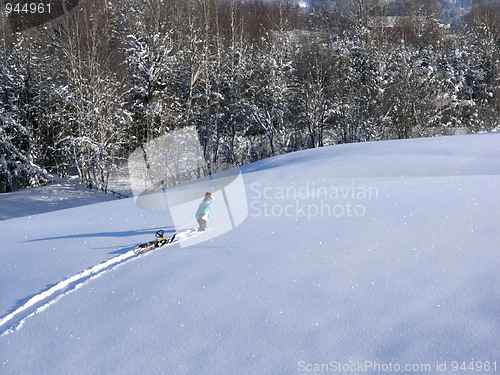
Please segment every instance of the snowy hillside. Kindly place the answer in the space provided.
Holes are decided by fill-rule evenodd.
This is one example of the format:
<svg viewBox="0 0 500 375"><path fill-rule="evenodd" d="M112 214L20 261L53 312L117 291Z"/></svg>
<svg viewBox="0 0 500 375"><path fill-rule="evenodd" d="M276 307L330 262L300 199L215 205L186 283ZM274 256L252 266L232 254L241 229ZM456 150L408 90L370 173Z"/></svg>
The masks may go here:
<svg viewBox="0 0 500 375"><path fill-rule="evenodd" d="M117 198L111 194L105 194L100 191L87 189L84 184L77 184L65 181L61 180L35 189L26 189L11 193L4 193L0 194L0 220L3 220L49 212L63 209L112 200Z"/></svg>
<svg viewBox="0 0 500 375"><path fill-rule="evenodd" d="M269 159L242 168L249 216L235 230L192 247L168 246L140 256L129 255L136 244L152 239L158 228L174 231L167 211L147 211L137 208L130 198L1 221L0 306L0 374L206 374L401 373L455 374L463 363L487 374L499 373L500 310L500 230L500 133L478 135L344 145L294 153ZM225 202L218 198L209 226L215 227Z"/></svg>

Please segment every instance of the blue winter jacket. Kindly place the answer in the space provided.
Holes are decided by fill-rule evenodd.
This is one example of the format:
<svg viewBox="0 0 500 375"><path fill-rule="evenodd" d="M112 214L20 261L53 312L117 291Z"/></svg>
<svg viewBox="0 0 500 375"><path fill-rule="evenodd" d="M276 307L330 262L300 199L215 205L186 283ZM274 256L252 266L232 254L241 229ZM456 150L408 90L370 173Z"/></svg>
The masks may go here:
<svg viewBox="0 0 500 375"><path fill-rule="evenodd" d="M204 199L200 204L196 212L196 218L204 214L210 215L209 214L213 207L214 203L213 197L212 199Z"/></svg>

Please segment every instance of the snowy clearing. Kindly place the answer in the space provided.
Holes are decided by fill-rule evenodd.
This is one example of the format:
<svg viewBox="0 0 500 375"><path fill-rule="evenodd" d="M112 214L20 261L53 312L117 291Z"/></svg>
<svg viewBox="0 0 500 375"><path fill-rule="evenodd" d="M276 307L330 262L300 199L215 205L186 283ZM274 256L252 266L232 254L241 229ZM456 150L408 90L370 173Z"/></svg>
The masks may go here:
<svg viewBox="0 0 500 375"><path fill-rule="evenodd" d="M132 252L136 245L153 239L156 230L175 231L168 211L140 211L130 198L34 215L26 206L25 216L0 222L0 233L5 240L0 251L0 374L229 374L371 373L412 373L453 374L456 363L475 361L473 366L500 366L499 284L500 162L500 133L345 145L278 156L242 168L248 203L248 218L235 230L197 245L181 248L177 243L137 257ZM209 226L217 227L217 210L222 211L223 201L218 199Z"/></svg>

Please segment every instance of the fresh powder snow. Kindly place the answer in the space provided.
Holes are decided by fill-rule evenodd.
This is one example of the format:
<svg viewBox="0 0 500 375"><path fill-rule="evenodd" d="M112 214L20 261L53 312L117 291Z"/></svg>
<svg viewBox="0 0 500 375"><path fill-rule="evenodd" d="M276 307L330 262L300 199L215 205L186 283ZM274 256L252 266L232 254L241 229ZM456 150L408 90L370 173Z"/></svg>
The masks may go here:
<svg viewBox="0 0 500 375"><path fill-rule="evenodd" d="M249 208L245 221L230 232L186 248L175 243L142 255L133 254L136 245L152 240L158 228L172 234L175 230L169 211L141 211L131 198L79 206L58 203L58 210L41 214L41 205L16 205L27 191L0 196L0 234L2 238L0 272L0 374L242 374L363 373L454 374L481 368L482 374L499 373L500 313L500 230L500 133L341 145L303 151L267 159L241 168ZM208 226L216 227L225 202L218 198ZM36 201L37 190L43 196L49 188L29 189L30 200Z"/></svg>

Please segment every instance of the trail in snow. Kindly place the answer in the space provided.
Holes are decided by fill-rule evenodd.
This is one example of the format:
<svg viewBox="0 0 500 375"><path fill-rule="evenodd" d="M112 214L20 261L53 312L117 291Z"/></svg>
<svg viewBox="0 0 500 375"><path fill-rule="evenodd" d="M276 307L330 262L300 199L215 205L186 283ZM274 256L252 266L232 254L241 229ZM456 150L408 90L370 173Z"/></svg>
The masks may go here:
<svg viewBox="0 0 500 375"><path fill-rule="evenodd" d="M0 319L0 337L9 334L21 328L25 321L29 318L44 310L64 296L78 289L90 280L98 277L108 271L121 265L137 256L132 249L126 253L110 259L104 262L89 268L79 273L60 282L46 290L42 291L31 298L24 304L11 313Z"/></svg>
<svg viewBox="0 0 500 375"><path fill-rule="evenodd" d="M65 296L80 288L91 280L99 277L105 273L135 258L146 255L151 252L136 254L134 249L80 272L77 274L59 282L55 285L33 296L25 303L4 317L0 318L0 337L7 335L21 328L27 319L45 310ZM178 239L170 244L165 245L165 247L191 237L196 233L191 229L179 233L176 237Z"/></svg>

